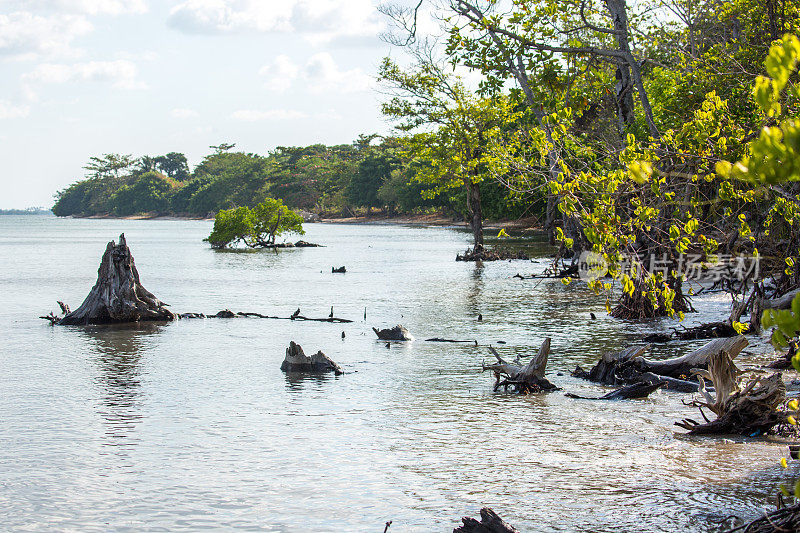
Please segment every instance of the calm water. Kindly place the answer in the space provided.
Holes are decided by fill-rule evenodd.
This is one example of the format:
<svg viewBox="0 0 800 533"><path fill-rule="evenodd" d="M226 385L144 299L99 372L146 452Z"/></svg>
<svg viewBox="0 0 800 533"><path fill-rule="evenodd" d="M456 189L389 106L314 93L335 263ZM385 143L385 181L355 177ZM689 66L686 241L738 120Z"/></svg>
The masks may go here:
<svg viewBox="0 0 800 533"><path fill-rule="evenodd" d="M140 531L144 530L383 531L384 521L393 520L392 532L448 531L487 504L522 531L717 531L714 520L731 514L752 517L773 498L777 483L787 475L777 464L785 449L772 443L684 438L672 422L698 413L680 402L688 396L662 391L645 401L593 402L565 398L561 393L526 397L491 393L492 376L480 373L481 361L491 359L485 347L423 342L433 336L477 340L511 356L533 354L545 336L552 336L551 380L568 391L600 395L604 389L568 376L576 364L591 365L605 349L614 349L642 334L637 326L605 318L604 302L579 286L511 277L543 270L544 262L455 263L454 256L468 246L469 234L452 229L308 224L305 239L327 247L252 253L213 252L202 240L212 225L199 221L112 221L0 216L0 335L0 521L3 530ZM240 319L189 320L137 329L51 327L36 317L56 309L57 298L77 308L93 284L104 245L124 230L145 286L177 312L253 311L288 316L299 306L305 316L327 316L333 304L336 316L356 320L349 324ZM340 377L288 377L278 369L290 339L310 351L323 350L349 372ZM418 340L386 349L369 328L405 324ZM712 297L697 302L700 321L724 301ZM661 347L659 354L676 356L695 345ZM347 274L330 274L331 266L347 265Z"/></svg>

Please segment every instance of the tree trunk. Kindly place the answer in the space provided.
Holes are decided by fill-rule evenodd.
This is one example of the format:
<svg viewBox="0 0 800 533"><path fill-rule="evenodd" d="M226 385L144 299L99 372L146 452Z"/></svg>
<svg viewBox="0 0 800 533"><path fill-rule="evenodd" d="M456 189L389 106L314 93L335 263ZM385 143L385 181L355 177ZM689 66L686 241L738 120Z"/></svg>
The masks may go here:
<svg viewBox="0 0 800 533"><path fill-rule="evenodd" d="M638 63L630 50L630 37L628 28L627 5L626 0L605 0L605 4L614 27L618 50L626 56L618 62L616 94L615 100L618 114L618 126L621 136L623 136L625 126L631 124L634 118L633 95L634 88L637 92L644 112L650 135L654 138L659 138L660 134L655 124L652 111L642 78L641 70Z"/></svg>
<svg viewBox="0 0 800 533"><path fill-rule="evenodd" d="M479 183L469 182L469 209L471 217L470 222L473 234L474 241L473 248L473 253L477 255L483 252L484 244L484 240L482 220L482 209Z"/></svg>
<svg viewBox="0 0 800 533"><path fill-rule="evenodd" d="M169 321L175 319L175 315L166 308L166 304L159 300L142 286L133 258L125 240L124 234L120 234L118 245L113 241L109 242L101 260L96 283L80 307L64 316L56 324L67 325L108 324L145 321Z"/></svg>

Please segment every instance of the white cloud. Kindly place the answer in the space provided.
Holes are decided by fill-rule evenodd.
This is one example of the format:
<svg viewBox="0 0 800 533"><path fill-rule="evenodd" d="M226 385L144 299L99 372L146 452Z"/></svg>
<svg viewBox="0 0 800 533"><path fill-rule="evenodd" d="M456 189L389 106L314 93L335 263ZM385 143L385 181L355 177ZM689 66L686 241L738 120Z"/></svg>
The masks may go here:
<svg viewBox="0 0 800 533"><path fill-rule="evenodd" d="M116 60L114 61L94 61L70 64L62 64L46 63L38 65L34 70L21 76L24 83L30 84L35 83L60 84L85 81L111 83L115 88L130 89L141 89L146 88L146 84L138 79L138 69L133 62L125 60Z"/></svg>
<svg viewBox="0 0 800 533"><path fill-rule="evenodd" d="M279 54L271 64L266 65L260 69L259 74L266 78L265 85L268 89L279 92L287 90L298 76L300 69L288 56Z"/></svg>
<svg viewBox="0 0 800 533"><path fill-rule="evenodd" d="M5 119L9 119L26 117L29 113L29 106L14 106L9 102L4 100L0 100L0 120Z"/></svg>
<svg viewBox="0 0 800 533"><path fill-rule="evenodd" d="M301 111L284 109L275 109L273 110L260 111L258 110L238 110L232 113L231 117L237 120L248 122L252 122L268 120L285 120L309 118L309 115Z"/></svg>
<svg viewBox="0 0 800 533"><path fill-rule="evenodd" d="M357 68L344 71L340 69L330 54L326 52L322 52L311 57L303 69L302 75L312 92L335 92L344 93L363 92L372 89L375 84L375 80L361 69Z"/></svg>
<svg viewBox="0 0 800 533"><path fill-rule="evenodd" d="M372 0L284 0L280 2L266 2L262 0L185 0L171 10L168 22L174 28L191 33L217 33L255 31L262 32L293 32L305 34L314 42L327 42L342 37L365 36L376 36L383 27Z"/></svg>
<svg viewBox="0 0 800 533"><path fill-rule="evenodd" d="M39 10L45 10L62 13L73 13L91 15L98 15L102 14L115 15L134 13L144 13L148 11L147 0L0 0L0 8L10 9Z"/></svg>
<svg viewBox="0 0 800 533"><path fill-rule="evenodd" d="M173 118L182 119L186 119L198 117L199 113L195 110L183 108L176 108L171 110L170 114Z"/></svg>
<svg viewBox="0 0 800 533"><path fill-rule="evenodd" d="M259 74L266 77L265 86L269 89L280 92L288 90L298 79L312 93L330 92L343 93L365 92L371 90L375 84L375 80L359 68L347 70L341 70L331 55L325 51L312 56L302 68L291 61L289 57L282 55L277 56L273 62L261 68Z"/></svg>
<svg viewBox="0 0 800 533"><path fill-rule="evenodd" d="M71 54L70 44L76 37L89 33L94 27L82 16L71 15L49 16L42 16L27 12L20 11L7 14L0 14L0 56L6 56L20 58L30 58L45 55L67 55Z"/></svg>

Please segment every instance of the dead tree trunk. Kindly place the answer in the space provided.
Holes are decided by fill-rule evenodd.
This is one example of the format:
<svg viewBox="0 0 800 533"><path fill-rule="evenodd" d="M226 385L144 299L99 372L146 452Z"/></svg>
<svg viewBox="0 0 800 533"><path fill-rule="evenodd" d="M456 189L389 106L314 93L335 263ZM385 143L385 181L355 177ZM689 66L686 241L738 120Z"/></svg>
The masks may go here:
<svg viewBox="0 0 800 533"><path fill-rule="evenodd" d="M147 321L169 321L175 319L175 315L166 308L166 304L159 300L142 286L133 258L125 240L124 234L120 234L118 245L113 241L109 242L101 260L96 283L80 307L74 311L68 313L56 323L60 325L108 324Z"/></svg>
<svg viewBox="0 0 800 533"><path fill-rule="evenodd" d="M493 371L496 379L494 387L495 392L502 386L506 392L509 387L522 394L545 392L559 389L545 378L545 372L550 349L551 338L547 337L540 347L539 352L524 367L517 358L513 363L509 363L503 359L494 348L489 348L497 360L498 364L490 365L483 365L482 371L489 370Z"/></svg>
<svg viewBox="0 0 800 533"><path fill-rule="evenodd" d="M714 339L703 346L683 356L660 361L654 361L639 357L635 362L639 370L643 372L651 372L658 375L681 379L685 379L691 376L694 369L706 369L714 356L724 352L733 360L749 343L745 337L741 335L735 337Z"/></svg>
<svg viewBox="0 0 800 533"><path fill-rule="evenodd" d="M688 392L697 390L697 384L685 381L693 376L692 370L707 368L712 355L722 352L728 353L734 359L749 342L744 336L740 335L736 337L715 339L686 355L659 361L645 359L642 355L648 349L649 345L629 347L620 351L604 354L593 368L587 372L578 366L572 375L595 382L614 386L631 383L663 381L667 389Z"/></svg>

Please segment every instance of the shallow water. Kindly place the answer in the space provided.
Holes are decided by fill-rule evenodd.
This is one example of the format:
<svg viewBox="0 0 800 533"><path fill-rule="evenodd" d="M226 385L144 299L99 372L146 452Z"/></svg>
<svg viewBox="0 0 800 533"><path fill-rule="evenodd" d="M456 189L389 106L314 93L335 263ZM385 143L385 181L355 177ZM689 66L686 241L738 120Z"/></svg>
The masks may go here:
<svg viewBox="0 0 800 533"><path fill-rule="evenodd" d="M519 280L512 276L542 271L545 260L468 264L452 260L468 246L469 234L452 228L423 228L386 225L308 225L305 239L327 247L251 253L214 252L202 241L212 226L204 221L85 220L0 216L0 331L5 342L0 355L0 522L5 530L140 531L147 530L382 531L386 520L394 521L389 531L451 531L461 516L476 516L480 507L489 506L522 531L718 531L715 521L732 514L751 518L772 501L778 483L788 477L777 463L785 448L769 442L687 438L672 422L698 413L680 402L688 396L661 390L644 401L594 402L565 398L561 393L524 397L491 393L492 377L479 371L491 342L506 356L534 354L545 336L551 336L550 379L569 392L601 395L604 389L568 376L576 364L593 365L600 353L641 337L641 326L606 318L603 300L576 284L566 287L554 280ZM169 324L127 329L52 327L36 317L56 309L57 298L77 307L93 284L105 243L125 231L144 285L177 312L253 311L286 317L299 307L306 316L327 317L332 304L336 316L355 320L350 324L241 319L184 320ZM323 350L347 370L343 376L289 377L278 369L290 339L310 351ZM369 328L405 324L418 340L385 348ZM690 321L714 320L727 303L720 295L696 300L699 311ZM424 342L430 336L477 340L482 346ZM656 348L655 355L679 355L698 342ZM767 350L761 343L740 358L746 363ZM331 274L331 266L347 265L347 274ZM532 246L543 258L547 250Z"/></svg>

